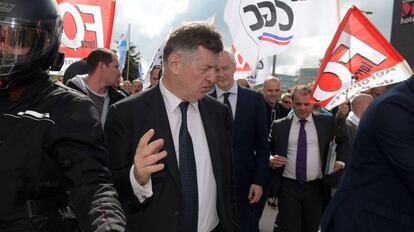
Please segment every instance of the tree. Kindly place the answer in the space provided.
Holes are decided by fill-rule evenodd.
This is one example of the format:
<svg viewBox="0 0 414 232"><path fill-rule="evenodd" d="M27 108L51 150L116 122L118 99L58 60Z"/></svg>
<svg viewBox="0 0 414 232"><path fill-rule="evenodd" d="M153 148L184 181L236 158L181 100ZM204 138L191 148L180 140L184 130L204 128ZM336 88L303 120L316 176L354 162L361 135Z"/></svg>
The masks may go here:
<svg viewBox="0 0 414 232"><path fill-rule="evenodd" d="M122 76L124 80L128 80L132 82L133 80L137 78L138 72L138 65L141 60L141 51L136 51L138 47L131 42L130 42L129 47L129 49L126 54L127 59L126 57L124 68L122 72ZM116 41L116 44L119 44L119 41ZM129 71L129 75L127 75L128 69ZM129 62L129 68L128 65L128 60Z"/></svg>

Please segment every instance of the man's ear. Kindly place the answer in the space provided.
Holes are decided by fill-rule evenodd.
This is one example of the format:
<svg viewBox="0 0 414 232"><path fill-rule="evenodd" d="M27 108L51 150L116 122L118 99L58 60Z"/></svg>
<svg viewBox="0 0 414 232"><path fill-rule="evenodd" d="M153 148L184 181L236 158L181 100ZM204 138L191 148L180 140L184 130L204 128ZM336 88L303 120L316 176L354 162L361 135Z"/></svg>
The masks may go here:
<svg viewBox="0 0 414 232"><path fill-rule="evenodd" d="M174 75L178 75L182 66L182 57L176 53L171 53L167 60L167 64L169 68L169 69Z"/></svg>

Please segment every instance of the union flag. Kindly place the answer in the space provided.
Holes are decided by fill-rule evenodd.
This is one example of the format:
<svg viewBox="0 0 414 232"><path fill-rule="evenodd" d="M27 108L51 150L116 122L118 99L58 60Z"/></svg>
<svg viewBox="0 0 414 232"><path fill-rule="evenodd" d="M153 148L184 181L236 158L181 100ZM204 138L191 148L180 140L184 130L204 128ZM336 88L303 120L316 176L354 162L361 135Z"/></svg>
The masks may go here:
<svg viewBox="0 0 414 232"><path fill-rule="evenodd" d="M322 62L315 82L312 89L313 101L328 109L332 109L361 92L372 88L396 83L405 80L412 75L411 69L405 60L391 45L357 7L353 6L348 11L340 24L332 41L326 52Z"/></svg>

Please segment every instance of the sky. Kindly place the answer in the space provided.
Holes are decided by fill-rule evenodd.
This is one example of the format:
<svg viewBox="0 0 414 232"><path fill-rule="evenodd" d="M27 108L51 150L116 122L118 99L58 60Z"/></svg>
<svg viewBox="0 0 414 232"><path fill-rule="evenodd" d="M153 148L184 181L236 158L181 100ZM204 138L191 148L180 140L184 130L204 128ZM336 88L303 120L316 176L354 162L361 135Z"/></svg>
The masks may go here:
<svg viewBox="0 0 414 232"><path fill-rule="evenodd" d="M213 15L217 15L215 21L217 30L223 35L224 47L231 47L232 41L228 28L223 18L224 10L227 0L116 0L116 6L115 17L112 37L112 41L118 40L120 35L126 32L128 25L131 24L131 42L141 51L144 74L156 51L165 38L172 27L175 28L187 21L205 20ZM323 58L325 52L330 42L330 36L320 37L305 38L293 45L283 53L277 56L276 65L276 73L293 75L298 73L299 68L313 68L318 67L319 60ZM341 16L345 15L348 8L354 5L360 9L366 11L370 11L374 14L367 15L368 19L382 32L386 39L390 39L392 18L393 0L340 0L340 10ZM112 43L110 47L116 49L116 44Z"/></svg>

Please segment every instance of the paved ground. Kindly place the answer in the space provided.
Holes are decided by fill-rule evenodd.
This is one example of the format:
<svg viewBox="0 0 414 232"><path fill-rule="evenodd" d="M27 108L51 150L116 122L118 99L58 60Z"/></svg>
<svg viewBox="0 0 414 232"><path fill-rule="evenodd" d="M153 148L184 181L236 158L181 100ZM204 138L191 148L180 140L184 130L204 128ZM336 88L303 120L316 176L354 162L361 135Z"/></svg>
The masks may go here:
<svg viewBox="0 0 414 232"><path fill-rule="evenodd" d="M277 212L277 210L271 208L266 205L259 225L260 232L272 232L273 230L273 225Z"/></svg>

